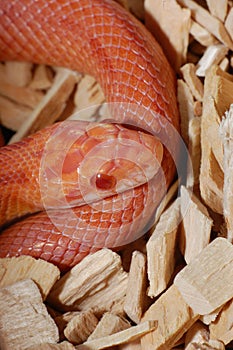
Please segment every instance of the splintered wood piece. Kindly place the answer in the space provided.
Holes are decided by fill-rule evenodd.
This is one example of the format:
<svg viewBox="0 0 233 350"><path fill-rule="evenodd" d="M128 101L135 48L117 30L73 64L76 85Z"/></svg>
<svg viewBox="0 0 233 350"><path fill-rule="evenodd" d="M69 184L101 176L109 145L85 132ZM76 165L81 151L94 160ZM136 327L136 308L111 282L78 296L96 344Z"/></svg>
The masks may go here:
<svg viewBox="0 0 233 350"><path fill-rule="evenodd" d="M60 339L64 339L64 330L69 322L70 322L72 318L80 313L79 311L71 311L62 314L54 315L54 320L59 330L60 338Z"/></svg>
<svg viewBox="0 0 233 350"><path fill-rule="evenodd" d="M86 257L61 278L53 287L51 292L48 298L52 305L65 310L85 310L93 308L94 310L109 311L125 297L128 279L128 274L122 269L120 256L108 249L103 249L95 253Z"/></svg>
<svg viewBox="0 0 233 350"><path fill-rule="evenodd" d="M203 55L197 65L196 75L200 77L205 77L207 70L212 66L221 62L221 61L226 55L228 51L228 48L222 44L216 44L208 47Z"/></svg>
<svg viewBox="0 0 233 350"><path fill-rule="evenodd" d="M212 34L221 41L224 45L232 50L233 48L233 43L222 22L217 18L213 16L205 9L196 2L192 0L178 0L178 3L185 7L187 7L191 10L192 18L197 22L204 27Z"/></svg>
<svg viewBox="0 0 233 350"><path fill-rule="evenodd" d="M148 268L148 273L149 285L148 294L150 297L154 297L158 295L165 290L172 275L174 271L175 265L175 252L177 231L181 220L180 213L180 200L179 198L161 215L160 220L156 226L154 231L147 244Z"/></svg>
<svg viewBox="0 0 233 350"><path fill-rule="evenodd" d="M192 192L183 186L181 188L181 212L183 220L183 235L181 238L181 242L183 242L182 250L184 255L185 261L188 263L194 259L208 244L210 240L211 230L213 224L213 220L210 217L206 208Z"/></svg>
<svg viewBox="0 0 233 350"><path fill-rule="evenodd" d="M32 79L29 85L30 88L36 90L45 90L51 87L52 83L52 72L50 68L45 65L41 65L43 64L36 66L34 74Z"/></svg>
<svg viewBox="0 0 233 350"><path fill-rule="evenodd" d="M177 72L179 68L186 60L187 53L189 41L189 32L191 24L191 15L190 10L186 9L182 9L175 0L163 1L145 0L145 19L146 25L152 33L156 34L156 39L159 41L172 65Z"/></svg>
<svg viewBox="0 0 233 350"><path fill-rule="evenodd" d="M76 76L74 72L67 69L60 69L57 73L54 80L53 84L40 102L27 120L21 127L15 135L11 138L10 143L16 142L26 136L35 132L56 121L66 106L66 102L70 95L73 89L76 82Z"/></svg>
<svg viewBox="0 0 233 350"><path fill-rule="evenodd" d="M12 130L15 131L19 130L22 124L27 121L30 116L31 112L32 114L32 109L22 105L20 105L2 96L0 96L0 107L1 115L0 119L3 126Z"/></svg>
<svg viewBox="0 0 233 350"><path fill-rule="evenodd" d="M45 300L50 290L54 284L60 277L60 272L58 268L54 265L43 260L34 258L29 256L19 256L21 257L4 258L0 259L0 287L4 287L10 285L14 283L22 280L31 278L35 282L39 288L42 295L43 300Z"/></svg>
<svg viewBox="0 0 233 350"><path fill-rule="evenodd" d="M208 341L210 342L201 344L197 343L193 343L187 345L189 346L185 347L185 350L225 350L225 347L223 343L217 340L210 340Z"/></svg>
<svg viewBox="0 0 233 350"><path fill-rule="evenodd" d="M202 45L205 46L209 46L217 43L218 41L213 35L202 26L198 23L192 20L191 24L190 33L194 38L197 41Z"/></svg>
<svg viewBox="0 0 233 350"><path fill-rule="evenodd" d="M224 167L223 162L223 149L221 137L219 131L219 127L222 117L229 108L232 101L233 79L232 75L222 71L218 66L214 65L208 72L205 79L204 90L203 110L201 128L201 141L202 151L201 155L200 186L201 195L206 204L214 211L220 214L223 214L223 184L224 180L223 171Z"/></svg>
<svg viewBox="0 0 233 350"><path fill-rule="evenodd" d="M30 83L32 76L32 70L33 64L28 62L7 61L5 64L5 69L6 79L8 83L14 86L18 86L22 87L26 86Z"/></svg>
<svg viewBox="0 0 233 350"><path fill-rule="evenodd" d="M33 346L29 348L26 349L31 350L75 350L75 348L72 344L67 341L64 341L64 342L57 344L51 344L47 343L39 344L35 346Z"/></svg>
<svg viewBox="0 0 233 350"><path fill-rule="evenodd" d="M213 0L207 0L207 4L210 11L213 16L217 17L223 22L226 16L227 12L228 5L228 1L226 0L217 0L219 1Z"/></svg>
<svg viewBox="0 0 233 350"><path fill-rule="evenodd" d="M136 323L139 323L142 315L145 310L147 302L146 290L147 288L147 279L146 260L146 256L142 253L138 251L133 251L132 258L130 267L128 283L125 301L124 310L131 320L132 320Z"/></svg>
<svg viewBox="0 0 233 350"><path fill-rule="evenodd" d="M233 246L229 241L223 238L217 238L211 243L183 269L177 274L174 280L174 283L179 290L187 304L193 309L195 313L202 315L210 313L227 302L227 301L233 297L232 283L228 283L233 279Z"/></svg>
<svg viewBox="0 0 233 350"><path fill-rule="evenodd" d="M191 92L188 86L183 80L179 79L178 80L177 82L178 86L178 100L179 108L181 123L181 134L187 146L188 146L189 142L188 129L189 121L194 118L194 100Z"/></svg>
<svg viewBox="0 0 233 350"><path fill-rule="evenodd" d="M228 71L230 63L229 64L229 59L226 57L224 57L222 61L219 63L219 67L224 71Z"/></svg>
<svg viewBox="0 0 233 350"><path fill-rule="evenodd" d="M104 337L121 331L130 327L130 323L125 319L115 314L108 312L106 312L102 317L95 329L92 333L88 338L88 341L95 339Z"/></svg>
<svg viewBox="0 0 233 350"><path fill-rule="evenodd" d="M105 97L102 90L100 86L93 77L89 75L85 75L81 80L78 85L74 97L74 103L76 106L75 112L81 111L81 118L84 120L88 120L91 116L95 114L98 109L99 109L101 104L105 101Z"/></svg>
<svg viewBox="0 0 233 350"><path fill-rule="evenodd" d="M31 108L35 108L41 100L43 98L44 94L40 91L36 91L28 87L21 87L15 86L1 80L0 83L0 94L5 97L17 103L25 106Z"/></svg>
<svg viewBox="0 0 233 350"><path fill-rule="evenodd" d="M99 350L118 345L126 343L134 340L142 336L143 335L152 331L157 328L157 322L155 321L146 321L144 322L139 324L139 325L131 327L122 331L118 332L108 336L88 341L80 345L76 346L76 350Z"/></svg>
<svg viewBox="0 0 233 350"><path fill-rule="evenodd" d="M226 19L225 24L225 26L233 41L233 7L232 7L229 12Z"/></svg>
<svg viewBox="0 0 233 350"><path fill-rule="evenodd" d="M195 99L201 101L203 100L204 88L203 84L197 76L196 73L196 69L193 63L188 63L184 65L180 68L180 69L183 75L184 80L185 80L189 87Z"/></svg>
<svg viewBox="0 0 233 350"><path fill-rule="evenodd" d="M220 126L220 131L222 136L224 151L224 189L223 191L224 195L223 206L224 216L226 221L227 227L227 237L231 243L233 240L233 123L233 103L230 108L222 122Z"/></svg>
<svg viewBox="0 0 233 350"><path fill-rule="evenodd" d="M220 312L215 322L211 323L209 328L210 330L210 337L213 339L217 339L221 341L226 345L230 343L233 339L233 299L232 299L227 303L226 303Z"/></svg>
<svg viewBox="0 0 233 350"><path fill-rule="evenodd" d="M203 349L203 350L207 349L212 350L223 350L225 349L224 345L221 341L210 339L210 334L208 328L199 321L197 321L187 332L185 338L185 350L190 350L195 349L199 350Z"/></svg>
<svg viewBox="0 0 233 350"><path fill-rule="evenodd" d="M42 301L41 295L37 286L32 280L25 280L0 289L0 325L1 323L0 332L1 346L6 350L15 350L26 349L33 345L37 345L46 342L51 343L55 343L59 340L58 330L53 320L48 313L46 308Z"/></svg>
<svg viewBox="0 0 233 350"><path fill-rule="evenodd" d="M195 117L189 121L189 126L188 130L189 138L188 150L189 150L190 161L188 164L187 176L186 185L188 188L192 188L195 189L195 188L199 183L200 168L201 162L201 142L200 144L201 136L201 118L197 117Z"/></svg>
<svg viewBox="0 0 233 350"><path fill-rule="evenodd" d="M118 350L142 350L141 345L140 339L138 340L136 340L132 342L128 343L118 346Z"/></svg>
<svg viewBox="0 0 233 350"><path fill-rule="evenodd" d="M64 334L67 339L73 344L75 345L80 344L87 340L89 336L94 330L98 324L98 320L92 310L88 310L84 312L81 312L72 318L68 323L65 329L64 330Z"/></svg>
<svg viewBox="0 0 233 350"><path fill-rule="evenodd" d="M157 329L141 338L141 344L142 350L154 349L158 350L162 350L171 349L176 343L191 326L198 319L199 315L195 314L185 301L176 286L172 285L170 288L155 301L146 312L141 321L152 320L158 320L158 325Z"/></svg>

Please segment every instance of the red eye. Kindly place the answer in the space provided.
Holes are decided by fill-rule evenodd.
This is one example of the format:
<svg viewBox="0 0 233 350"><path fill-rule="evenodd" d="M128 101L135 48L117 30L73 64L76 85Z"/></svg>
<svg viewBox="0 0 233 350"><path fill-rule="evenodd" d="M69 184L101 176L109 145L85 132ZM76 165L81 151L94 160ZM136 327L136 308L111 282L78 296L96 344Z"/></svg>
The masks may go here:
<svg viewBox="0 0 233 350"><path fill-rule="evenodd" d="M96 187L101 190L110 190L115 188L116 184L116 180L114 176L104 174L100 173L99 172L96 176L95 183L96 181Z"/></svg>

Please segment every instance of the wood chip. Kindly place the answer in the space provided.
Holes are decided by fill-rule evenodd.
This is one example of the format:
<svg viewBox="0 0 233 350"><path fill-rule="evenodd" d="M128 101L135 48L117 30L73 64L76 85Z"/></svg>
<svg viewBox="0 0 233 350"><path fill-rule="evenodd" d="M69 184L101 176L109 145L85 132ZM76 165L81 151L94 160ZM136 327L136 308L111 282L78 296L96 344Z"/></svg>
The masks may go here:
<svg viewBox="0 0 233 350"><path fill-rule="evenodd" d="M188 305L193 309L195 313L199 313L201 315L207 314L213 311L225 303L233 297L233 291L232 284L228 282L233 280L233 245L223 238L217 238L211 243L183 269L176 275L174 282Z"/></svg>
<svg viewBox="0 0 233 350"><path fill-rule="evenodd" d="M188 63L184 65L180 68L180 69L183 75L184 80L185 80L189 87L193 95L196 100L201 101L203 100L204 88L203 84L202 83L196 74L196 69L193 63Z"/></svg>
<svg viewBox="0 0 233 350"><path fill-rule="evenodd" d="M54 286L49 296L49 300L51 304L61 309L68 310L83 310L94 309L94 311L103 312L112 310L116 304L123 300L124 303L128 279L128 274L122 269L120 256L108 249L103 249L95 253L86 257L59 280Z"/></svg>
<svg viewBox="0 0 233 350"><path fill-rule="evenodd" d="M232 7L229 12L226 19L225 24L225 26L233 41L233 7Z"/></svg>
<svg viewBox="0 0 233 350"><path fill-rule="evenodd" d="M6 79L9 84L16 86L23 87L28 85L31 80L32 76L32 68L33 64L28 62L7 61L5 64L5 69Z"/></svg>
<svg viewBox="0 0 233 350"><path fill-rule="evenodd" d="M131 342L118 346L118 350L142 350L141 345L140 339L138 340L133 341L135 342Z"/></svg>
<svg viewBox="0 0 233 350"><path fill-rule="evenodd" d="M75 347L70 343L66 341L63 342L58 344L51 344L47 343L39 344L35 346L28 348L28 350L75 350Z"/></svg>
<svg viewBox="0 0 233 350"><path fill-rule="evenodd" d="M194 343L201 345L199 344L207 343L209 339L209 333L208 329L202 322L198 321L194 323L187 332L185 336L185 350L190 344Z"/></svg>
<svg viewBox="0 0 233 350"><path fill-rule="evenodd" d="M219 314L218 317L215 322L211 323L209 328L210 330L210 337L213 339L217 339L221 341L226 345L230 343L233 339L233 299L231 299L223 308Z"/></svg>
<svg viewBox="0 0 233 350"><path fill-rule="evenodd" d="M0 287L4 287L25 279L32 279L36 283L39 288L43 298L45 300L50 290L54 284L60 277L60 272L58 268L54 265L43 260L39 259L38 260L29 256L19 256L21 257L4 258L0 259Z"/></svg>
<svg viewBox="0 0 233 350"><path fill-rule="evenodd" d="M191 24L190 33L194 38L196 40L202 45L204 46L208 46L219 43L218 42L218 40L208 31L202 26L198 23L192 20Z"/></svg>
<svg viewBox="0 0 233 350"><path fill-rule="evenodd" d="M31 346L40 344L45 342L52 343L56 343L59 339L58 334L58 330L53 320L49 315L43 302L38 288L32 280L25 280L16 283L10 286L6 287L0 289L0 325L1 323L0 331L1 347L5 350L18 350L27 349Z"/></svg>
<svg viewBox="0 0 233 350"><path fill-rule="evenodd" d="M78 314L71 319L64 330L64 334L65 336L71 343L75 345L80 344L87 340L87 339L94 330L98 324L98 320L92 310L86 310L88 311L78 313Z"/></svg>
<svg viewBox="0 0 233 350"><path fill-rule="evenodd" d="M8 128L13 131L18 131L23 123L26 123L28 119L29 119L32 112L32 109L22 105L20 105L2 96L0 96L0 119L1 123L4 127Z"/></svg>
<svg viewBox="0 0 233 350"><path fill-rule="evenodd" d="M192 14L192 18L197 22L204 27L212 34L221 41L224 45L232 50L233 48L233 43L222 22L217 18L213 16L205 9L196 2L192 0L178 0L178 3L185 7L189 8L190 9Z"/></svg>
<svg viewBox="0 0 233 350"><path fill-rule="evenodd" d="M157 327L157 322L155 321L147 321L138 325L105 337L96 339L89 341L77 346L76 347L77 350L99 350L129 342L134 340L142 336L143 335L152 331Z"/></svg>
<svg viewBox="0 0 233 350"><path fill-rule="evenodd" d="M228 5L228 1L226 0L217 0L219 1L213 0L207 0L207 4L210 11L212 15L218 18L223 22L226 16L227 12Z"/></svg>
<svg viewBox="0 0 233 350"><path fill-rule="evenodd" d="M32 79L29 85L29 86L31 89L40 90L46 90L51 87L52 83L52 72L50 68L45 65L41 65L43 64L36 66L36 68Z"/></svg>
<svg viewBox="0 0 233 350"><path fill-rule="evenodd" d="M182 222L183 230L183 235L180 241L183 241L183 245L182 249L184 256L186 262L188 263L194 259L208 244L210 240L211 230L213 224L213 220L210 217L206 208L192 192L183 186L181 188L181 212L183 220Z"/></svg>
<svg viewBox="0 0 233 350"><path fill-rule="evenodd" d="M189 153L190 161L188 164L187 174L186 185L189 188L193 188L194 192L197 186L199 189L199 187L200 165L201 167L201 118L197 117L193 118L189 121L188 131L189 139L188 149Z"/></svg>
<svg viewBox="0 0 233 350"><path fill-rule="evenodd" d="M233 103L229 110L230 111L226 113L226 117L222 121L220 128L221 133L223 142L224 152L224 195L223 206L224 216L226 221L227 227L227 237L231 243L233 240L233 179L232 174L233 176L233 158L232 154L233 150L233 130L232 126L233 120Z"/></svg>
<svg viewBox="0 0 233 350"><path fill-rule="evenodd" d="M228 48L222 44L216 44L208 47L198 63L196 72L197 76L201 77L205 77L207 70L212 66L221 62L221 61L226 55L228 51Z"/></svg>
<svg viewBox="0 0 233 350"><path fill-rule="evenodd" d="M66 102L70 95L73 89L76 82L76 76L74 72L67 69L59 69L56 75L52 86L45 95L41 101L33 111L28 119L21 127L15 135L11 138L10 143L17 142L22 138L41 129L57 120L59 116L65 108Z"/></svg>
<svg viewBox="0 0 233 350"><path fill-rule="evenodd" d="M147 286L147 275L146 260L146 256L142 253L138 251L133 251L132 258L130 267L128 283L125 301L124 310L131 320L135 322L135 323L139 323L144 312L147 306L147 302L148 302L146 294Z"/></svg>
<svg viewBox="0 0 233 350"><path fill-rule="evenodd" d="M92 341L91 340L100 338L119 332L130 327L130 323L125 319L115 314L108 312L106 312L102 317L95 329L92 333L88 338L88 341Z"/></svg>
<svg viewBox="0 0 233 350"><path fill-rule="evenodd" d="M194 117L194 101L193 96L188 86L183 80L179 79L178 80L178 97L177 95L178 100L180 116L181 122L180 121L181 127L181 134L187 146L188 146L189 142L188 131L189 125L189 121L193 119Z"/></svg>
<svg viewBox="0 0 233 350"><path fill-rule="evenodd" d="M199 316L192 311L192 310L186 303L175 285L172 285L158 300L153 304L150 307L146 312L141 321L150 320L158 320L158 328L152 332L147 335L143 336L141 340L141 344L142 350L154 349L163 350L167 349L171 349L182 336L191 326L198 318Z"/></svg>
<svg viewBox="0 0 233 350"><path fill-rule="evenodd" d="M180 199L178 198L161 216L159 221L154 231L147 244L148 269L148 273L149 285L148 294L150 297L154 297L160 294L166 288L175 268L175 255L177 232L181 220L180 213Z"/></svg>
<svg viewBox="0 0 233 350"><path fill-rule="evenodd" d="M189 32L191 24L191 15L190 10L186 9L182 9L175 0L163 1L159 1L155 2L152 0L145 0L145 21L146 25L151 32L156 36L156 38L160 43L164 50L166 55L174 68L174 69L178 71L179 67L186 61L186 57L188 48L189 40Z"/></svg>

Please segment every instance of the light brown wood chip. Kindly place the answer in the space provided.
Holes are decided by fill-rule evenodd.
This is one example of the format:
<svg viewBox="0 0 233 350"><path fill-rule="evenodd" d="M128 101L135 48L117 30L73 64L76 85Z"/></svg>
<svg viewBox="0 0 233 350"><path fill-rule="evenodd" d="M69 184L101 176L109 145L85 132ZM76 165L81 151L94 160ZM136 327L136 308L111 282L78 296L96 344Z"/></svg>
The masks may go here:
<svg viewBox="0 0 233 350"><path fill-rule="evenodd" d="M25 280L0 289L0 339L1 349L6 350L21 350L29 348L30 346L40 344L46 342L51 343L55 343L59 340L58 330L53 320L49 315L45 306L43 303L39 290L35 283L31 280Z"/></svg>
<svg viewBox="0 0 233 350"><path fill-rule="evenodd" d="M187 174L186 185L189 188L193 188L194 192L197 186L199 189L199 183L200 170L201 162L201 118L197 117L195 117L189 121L188 129L189 141L188 149L189 153L190 161L188 164Z"/></svg>
<svg viewBox="0 0 233 350"><path fill-rule="evenodd" d="M152 332L146 335L141 338L141 342L142 350L149 350L153 349L160 350L164 350L171 349L182 336L191 326L198 318L199 316L192 311L192 310L186 303L175 285L172 285L158 300L153 304L150 307L146 312L141 321L150 320L158 320L158 328Z"/></svg>
<svg viewBox="0 0 233 350"><path fill-rule="evenodd" d="M88 338L88 341L95 339L104 337L121 331L130 327L131 326L129 322L125 319L115 314L108 312L106 312L102 317L97 325L95 329L92 333Z"/></svg>
<svg viewBox="0 0 233 350"><path fill-rule="evenodd" d="M175 268L175 253L177 233L178 228L181 220L180 213L180 199L178 198L161 216L159 221L156 227L147 244L148 269L148 273L149 285L148 294L150 297L154 297L160 294L166 288Z"/></svg>
<svg viewBox="0 0 233 350"><path fill-rule="evenodd" d="M155 34L156 38L160 43L164 50L167 56L175 70L178 70L181 65L186 61L186 57L188 48L189 40L189 32L191 24L191 13L189 9L183 9L179 6L175 0L163 1L145 0L145 17L146 25L151 32Z"/></svg>
<svg viewBox="0 0 233 350"><path fill-rule="evenodd" d="M50 68L45 65L41 65L43 64L36 66L34 74L32 79L29 85L30 88L37 90L46 90L51 87L52 83L52 72Z"/></svg>
<svg viewBox="0 0 233 350"><path fill-rule="evenodd" d="M183 241L183 245L182 249L184 256L186 262L188 263L194 259L209 243L213 221L210 217L206 208L194 194L189 190L183 186L181 188L181 212L183 220L182 224L183 228L183 235L181 239Z"/></svg>
<svg viewBox="0 0 233 350"><path fill-rule="evenodd" d="M81 312L73 317L68 323L65 329L64 330L64 334L67 339L73 344L77 345L82 343L87 340L89 336L94 330L98 324L98 320L92 310L88 310L84 312Z"/></svg>
<svg viewBox="0 0 233 350"><path fill-rule="evenodd" d="M147 321L138 325L105 337L96 339L89 341L77 346L76 347L77 350L99 350L107 348L113 346L118 345L132 341L140 337L145 334L154 330L157 326L157 322L155 321Z"/></svg>
<svg viewBox="0 0 233 350"><path fill-rule="evenodd" d="M228 282L233 280L233 245L223 238L217 238L211 243L183 269L176 275L174 282L188 305L197 313L201 315L208 314L224 304L233 297L233 291L232 284Z"/></svg>
<svg viewBox="0 0 233 350"><path fill-rule="evenodd" d="M228 52L228 48L222 44L217 44L207 47L207 48L204 54L201 58L197 64L197 66L196 75L200 77L205 77L206 73L207 72L209 68L215 64L219 64L226 55Z"/></svg>
<svg viewBox="0 0 233 350"><path fill-rule="evenodd" d="M233 339L233 299L231 299L223 308L220 312L217 318L214 322L210 324L210 337L213 339L217 339L221 341L226 345L230 343Z"/></svg>
<svg viewBox="0 0 233 350"><path fill-rule="evenodd" d="M42 295L43 300L45 300L50 290L54 284L60 277L60 272L58 268L54 265L43 260L39 259L38 260L29 256L19 256L21 257L4 258L0 259L0 287L4 287L25 279L32 279L36 283L39 288Z"/></svg>
<svg viewBox="0 0 233 350"><path fill-rule="evenodd" d="M197 76L196 74L196 70L195 65L191 63L186 63L188 64L183 65L180 70L181 70L184 79L188 85L195 99L201 101L203 100L204 88L203 84Z"/></svg>
<svg viewBox="0 0 233 350"><path fill-rule="evenodd" d="M128 283L125 301L124 310L129 317L136 323L139 323L142 315L145 310L148 301L146 293L147 285L147 275L146 260L146 256L142 253L138 251L133 251L132 258L130 267Z"/></svg>
<svg viewBox="0 0 233 350"><path fill-rule="evenodd" d="M209 46L218 43L218 40L208 31L202 26L198 23L192 20L191 24L190 33L198 42L204 46Z"/></svg>
<svg viewBox="0 0 233 350"><path fill-rule="evenodd" d="M227 225L227 236L229 241L233 242L233 103L230 108L222 122L220 126L224 150L224 194L223 209L225 218Z"/></svg>
<svg viewBox="0 0 233 350"><path fill-rule="evenodd" d="M75 348L72 344L67 341L64 341L64 342L57 344L53 344L45 343L28 348L28 350L75 350Z"/></svg>
<svg viewBox="0 0 233 350"><path fill-rule="evenodd" d="M233 6L230 10L226 19L225 26L233 41Z"/></svg>
<svg viewBox="0 0 233 350"><path fill-rule="evenodd" d="M208 7L210 11L213 16L217 17L223 22L226 16L227 12L228 5L228 1L226 0L217 0L219 1L213 0L207 0Z"/></svg>
<svg viewBox="0 0 233 350"><path fill-rule="evenodd" d="M5 64L4 71L5 71L6 81L10 84L17 86L23 87L28 85L30 83L32 76L32 63L26 62L7 61Z"/></svg>
<svg viewBox="0 0 233 350"><path fill-rule="evenodd" d="M65 310L85 310L93 308L102 312L109 311L125 297L128 278L128 274L122 269L120 256L108 249L103 249L95 253L86 257L59 280L54 286L49 296L49 301L54 305Z"/></svg>

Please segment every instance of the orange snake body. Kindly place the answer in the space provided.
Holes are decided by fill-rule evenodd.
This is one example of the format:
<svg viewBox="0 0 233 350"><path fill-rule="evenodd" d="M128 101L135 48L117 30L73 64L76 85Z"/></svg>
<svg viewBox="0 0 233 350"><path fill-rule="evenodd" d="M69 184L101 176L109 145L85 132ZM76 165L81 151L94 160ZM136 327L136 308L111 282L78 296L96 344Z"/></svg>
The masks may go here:
<svg viewBox="0 0 233 350"><path fill-rule="evenodd" d="M115 2L108 0L35 0L10 1L0 0L0 60L21 60L66 67L93 75L102 87L108 102L117 105L117 110L111 110L115 120L120 123L136 125L165 141L165 146L177 153L178 145L169 126L173 126L175 130L179 130L179 121L176 98L176 83L174 75L159 45L142 24ZM44 212L40 206L35 209L29 200L23 203L22 195L28 191L37 203L41 201L35 187L38 181L29 181L36 178L35 167L40 165L42 151L46 140L42 131L14 145L3 147L0 153L0 215L2 224L13 218L38 211L35 215L23 218L11 226L4 228L0 236L0 257L27 254L50 261L64 269L71 267L86 255L104 246L113 247L120 246L139 236L165 193L165 188L161 184L163 176L168 186L174 175L174 163L168 151L164 148L161 168L152 180L135 188L112 196L98 202L97 208L85 203L71 209L67 208L54 208ZM14 165L18 170L15 178L8 179L7 175ZM10 185L5 196L1 196L8 181ZM105 210L116 206L118 210ZM10 194L11 188L14 194Z"/></svg>

